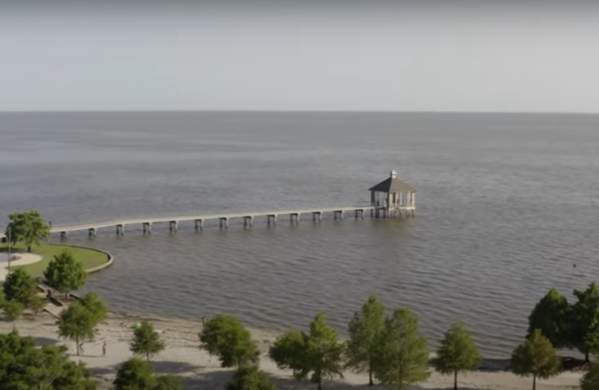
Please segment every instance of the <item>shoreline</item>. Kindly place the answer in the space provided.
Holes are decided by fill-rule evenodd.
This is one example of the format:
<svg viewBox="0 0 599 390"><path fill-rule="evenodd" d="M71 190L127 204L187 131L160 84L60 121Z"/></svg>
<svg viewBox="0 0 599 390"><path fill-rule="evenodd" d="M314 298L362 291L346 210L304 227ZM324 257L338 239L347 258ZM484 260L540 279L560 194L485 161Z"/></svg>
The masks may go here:
<svg viewBox="0 0 599 390"><path fill-rule="evenodd" d="M88 367L93 377L98 380L98 389L108 389L120 364L132 356L129 350L129 343L132 336L131 326L144 319L150 321L161 335L166 344L166 349L152 358L152 364L158 373L179 375L183 377L186 389L223 390L230 379L233 370L221 368L218 359L199 348L200 342L198 336L202 326L200 321L133 314L127 314L110 312L108 317L99 327L95 341L83 345L84 355L78 358L73 353L74 347L72 342L59 339L54 318L47 314L43 314L34 319L22 319L16 322L16 327L21 335L34 337L37 344L61 344L67 347L72 359L84 362ZM533 379L519 377L499 367L487 367L460 375L460 389L530 390ZM298 382L294 380L289 370L280 370L268 357L268 348L281 332L265 329L249 328L253 338L257 343L261 354L260 367L271 376L278 389L283 390L292 390L315 389L315 385L307 381ZM551 379L538 381L537 386L538 390L577 389L582 375L581 371L565 371ZM344 378L337 378L324 384L324 388L337 390L350 388L367 387L367 375L344 371ZM452 375L441 375L434 372L427 381L414 385L409 389L443 389L452 388ZM4 333L11 331L14 324L2 320L0 330ZM105 340L107 344L107 354L104 358L101 354L101 345ZM385 388L379 385L372 388ZM496 361L505 359L489 359Z"/></svg>

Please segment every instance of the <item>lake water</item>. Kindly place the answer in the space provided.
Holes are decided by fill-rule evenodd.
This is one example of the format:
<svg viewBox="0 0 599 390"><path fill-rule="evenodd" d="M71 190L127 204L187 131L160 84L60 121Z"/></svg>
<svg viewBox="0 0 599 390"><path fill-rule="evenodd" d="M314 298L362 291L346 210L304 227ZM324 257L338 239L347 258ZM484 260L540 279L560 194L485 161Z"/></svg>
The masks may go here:
<svg viewBox="0 0 599 390"><path fill-rule="evenodd" d="M56 225L107 220L124 217L355 205L369 202L368 188L386 177L391 168L399 169L400 177L418 188L417 215L414 219L324 221L317 226L306 220L292 227L283 219L274 229L257 220L253 230L244 230L239 222L223 233L213 226L198 234L185 224L175 236L156 225L152 237L142 237L137 227L128 228L125 238L116 239L112 230L101 232L91 243L84 234L71 236L69 241L106 249L117 257L114 266L91 277L86 288L100 293L115 311L197 318L223 312L234 313L253 326L278 329L306 326L315 313L322 310L340 331L369 294L377 294L388 307L406 306L418 313L423 331L435 341L454 319L462 319L474 332L486 357L506 357L525 333L530 309L549 287L556 287L571 297L571 291L599 279L599 255L597 235L599 220L599 116L583 115L325 113L180 113L0 113L0 215L4 222L11 211L36 207Z"/></svg>

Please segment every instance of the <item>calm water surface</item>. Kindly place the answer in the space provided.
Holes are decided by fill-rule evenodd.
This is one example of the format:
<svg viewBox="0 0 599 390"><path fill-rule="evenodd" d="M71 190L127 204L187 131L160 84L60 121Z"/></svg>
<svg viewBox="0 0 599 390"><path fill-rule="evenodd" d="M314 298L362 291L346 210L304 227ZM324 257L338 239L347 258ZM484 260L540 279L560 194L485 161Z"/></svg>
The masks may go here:
<svg viewBox="0 0 599 390"><path fill-rule="evenodd" d="M597 231L599 216L599 116L569 115L296 113L28 113L0 115L0 214L4 219L11 210L38 208L55 224L101 221L114 218L363 204L369 200L367 188L385 177L391 168L399 168L401 177L418 188L418 217L408 220L325 221L317 226L306 220L293 227L283 220L271 230L259 220L251 231L234 224L226 233L213 228L197 234L185 224L174 237L156 225L152 237L144 237L131 226L123 239L116 239L112 231L101 232L93 242L75 234L69 240L109 250L117 259L113 267L90 278L87 288L101 294L115 311L197 318L221 312L235 313L252 325L268 328L305 327L315 312L325 311L331 322L343 332L351 315L370 294L378 294L388 307L408 306L418 313L424 332L435 341L454 319L462 319L473 329L486 356L505 357L525 333L527 316L535 302L552 286L567 294L599 278Z"/></svg>

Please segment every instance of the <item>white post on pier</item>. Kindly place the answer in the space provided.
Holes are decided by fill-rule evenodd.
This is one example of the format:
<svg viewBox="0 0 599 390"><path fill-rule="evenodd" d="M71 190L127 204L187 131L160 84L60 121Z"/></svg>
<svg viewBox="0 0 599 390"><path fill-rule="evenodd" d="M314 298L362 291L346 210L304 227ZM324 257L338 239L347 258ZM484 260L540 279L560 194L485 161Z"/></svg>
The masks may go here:
<svg viewBox="0 0 599 390"><path fill-rule="evenodd" d="M145 235L151 234L152 226L151 222L145 222L143 223L142 224L142 233Z"/></svg>
<svg viewBox="0 0 599 390"><path fill-rule="evenodd" d="M196 232L204 230L203 229L203 220L201 219L195 219L194 222L194 228Z"/></svg>

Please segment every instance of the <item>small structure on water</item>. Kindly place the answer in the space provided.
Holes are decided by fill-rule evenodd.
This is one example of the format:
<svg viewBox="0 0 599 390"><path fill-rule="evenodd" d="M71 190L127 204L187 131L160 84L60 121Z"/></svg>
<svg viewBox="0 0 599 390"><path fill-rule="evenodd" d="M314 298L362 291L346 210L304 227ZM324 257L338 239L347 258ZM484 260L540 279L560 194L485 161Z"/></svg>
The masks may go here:
<svg viewBox="0 0 599 390"><path fill-rule="evenodd" d="M409 184L404 182L399 179L398 174L396 170L392 170L388 178L369 189L371 196L371 206L373 206L378 216L382 212L384 216L401 216L414 215L416 205L415 200L416 189Z"/></svg>

